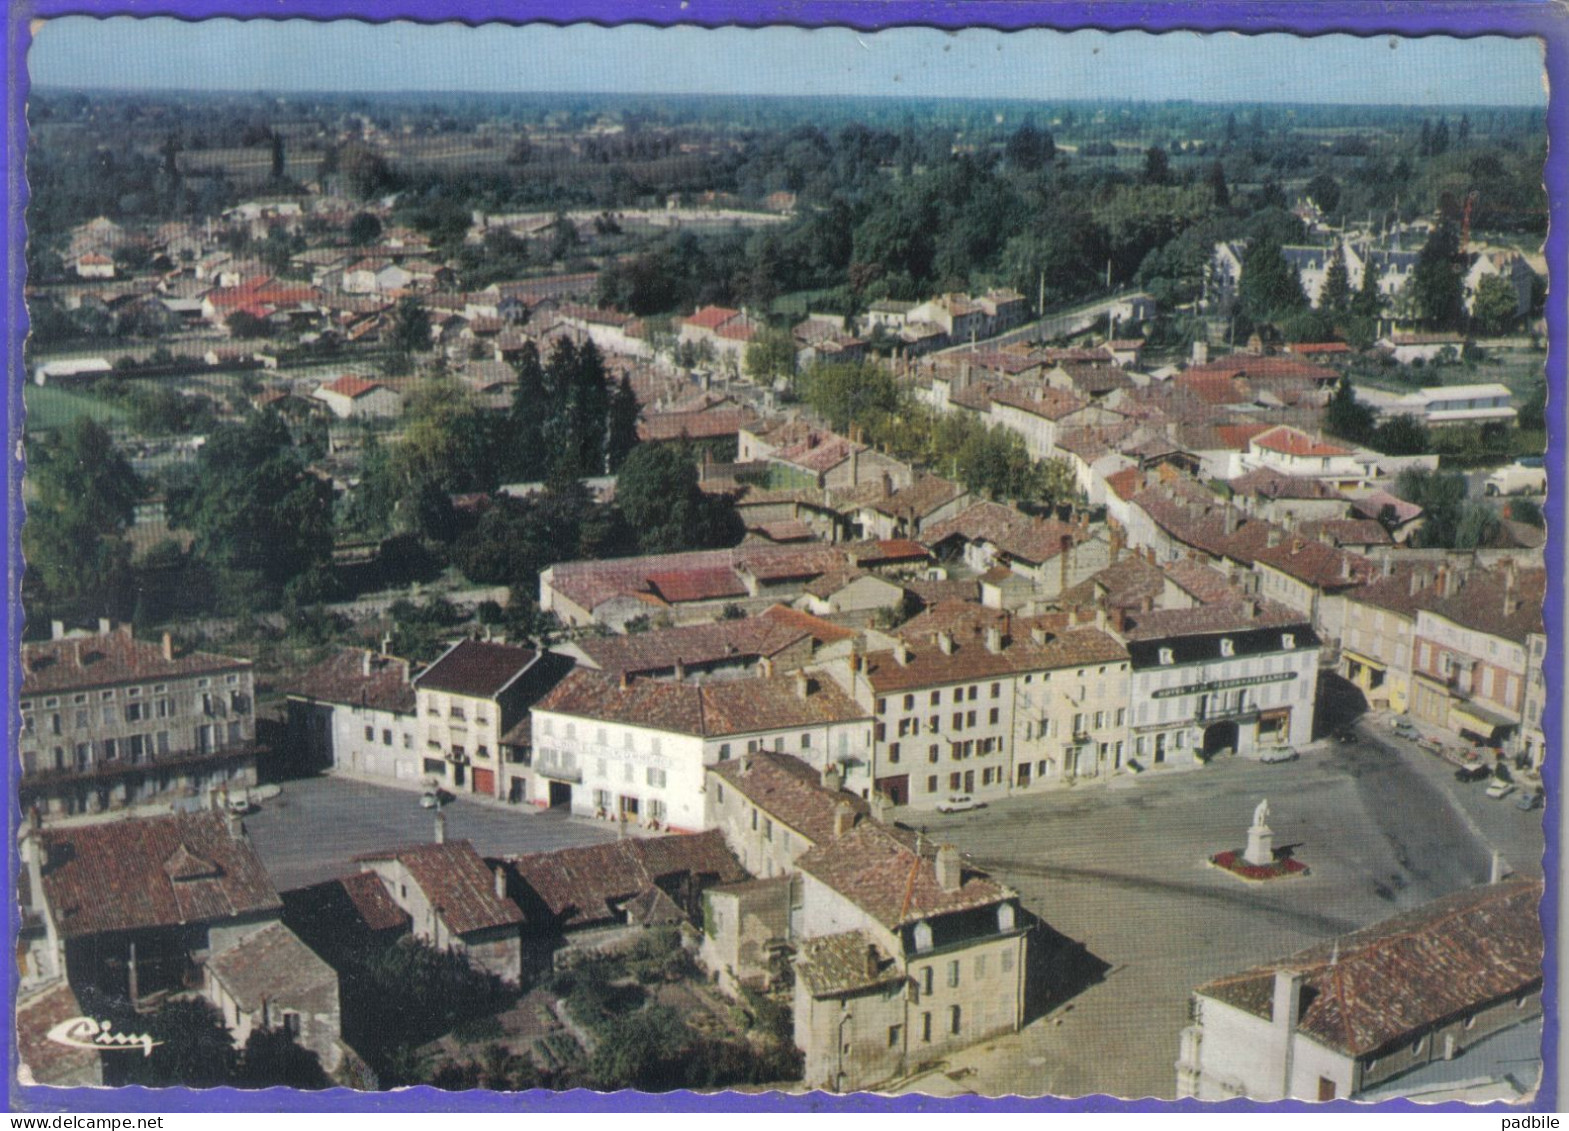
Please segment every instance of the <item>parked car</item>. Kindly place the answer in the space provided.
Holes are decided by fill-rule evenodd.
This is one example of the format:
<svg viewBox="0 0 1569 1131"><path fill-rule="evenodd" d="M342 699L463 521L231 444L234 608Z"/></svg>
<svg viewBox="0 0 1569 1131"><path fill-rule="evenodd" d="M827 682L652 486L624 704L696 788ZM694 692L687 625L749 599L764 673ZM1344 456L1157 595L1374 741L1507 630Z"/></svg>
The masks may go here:
<svg viewBox="0 0 1569 1131"><path fill-rule="evenodd" d="M1286 747L1275 747L1265 749L1260 755L1260 762L1268 764L1280 763L1293 761L1299 759L1299 754L1296 750Z"/></svg>
<svg viewBox="0 0 1569 1131"><path fill-rule="evenodd" d="M1491 776L1489 769L1482 765L1462 767L1456 770L1454 775L1457 781L1469 783L1483 780Z"/></svg>
<svg viewBox="0 0 1569 1131"><path fill-rule="evenodd" d="M1495 800L1500 800L1512 793L1516 790L1516 786L1511 782L1502 780L1496 780L1486 789L1486 796Z"/></svg>
<svg viewBox="0 0 1569 1131"><path fill-rule="evenodd" d="M1419 738L1419 732L1415 726L1404 718L1397 718L1392 725L1392 730L1400 737L1413 740Z"/></svg>
<svg viewBox="0 0 1569 1131"><path fill-rule="evenodd" d="M971 795L962 794L958 795L951 795L944 800L939 802L936 807L939 812L948 813L961 812L985 807L985 803L974 799Z"/></svg>
<svg viewBox="0 0 1569 1131"><path fill-rule="evenodd" d="M1430 753L1441 756L1446 756L1447 749L1445 744L1435 739L1427 738L1420 738L1417 743L1420 748Z"/></svg>
<svg viewBox="0 0 1569 1131"><path fill-rule="evenodd" d="M1514 804L1519 809L1523 811L1529 811L1541 808L1544 803L1544 797L1540 788L1526 792L1522 792L1517 798Z"/></svg>
<svg viewBox="0 0 1569 1131"><path fill-rule="evenodd" d="M1513 464L1497 469L1488 476L1484 485L1484 493L1489 496L1504 496L1520 494L1544 494L1547 487L1547 474L1543 460L1539 457L1522 457Z"/></svg>

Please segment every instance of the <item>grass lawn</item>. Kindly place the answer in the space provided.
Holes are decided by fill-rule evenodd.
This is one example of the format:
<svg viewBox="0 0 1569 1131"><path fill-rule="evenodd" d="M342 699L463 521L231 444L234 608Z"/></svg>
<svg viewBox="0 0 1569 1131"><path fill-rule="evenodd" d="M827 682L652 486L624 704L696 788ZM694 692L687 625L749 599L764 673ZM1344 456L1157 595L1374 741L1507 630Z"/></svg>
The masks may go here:
<svg viewBox="0 0 1569 1131"><path fill-rule="evenodd" d="M56 387L40 386L29 383L23 388L24 404L27 416L26 427L33 430L63 428L80 416L87 415L105 424L124 423L127 415L123 408L96 398Z"/></svg>

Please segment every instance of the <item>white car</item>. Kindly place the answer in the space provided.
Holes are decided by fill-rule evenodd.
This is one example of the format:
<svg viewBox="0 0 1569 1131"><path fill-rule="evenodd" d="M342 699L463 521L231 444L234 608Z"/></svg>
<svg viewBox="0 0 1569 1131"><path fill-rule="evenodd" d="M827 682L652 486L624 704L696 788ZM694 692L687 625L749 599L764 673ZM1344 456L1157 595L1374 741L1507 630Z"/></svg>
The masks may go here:
<svg viewBox="0 0 1569 1131"><path fill-rule="evenodd" d="M1500 800L1514 792L1516 788L1514 783L1499 779L1489 785L1485 792L1487 797L1496 800Z"/></svg>
<svg viewBox="0 0 1569 1131"><path fill-rule="evenodd" d="M985 807L985 802L978 801L969 795L951 795L944 800L939 802L936 807L937 811L945 813L956 813Z"/></svg>

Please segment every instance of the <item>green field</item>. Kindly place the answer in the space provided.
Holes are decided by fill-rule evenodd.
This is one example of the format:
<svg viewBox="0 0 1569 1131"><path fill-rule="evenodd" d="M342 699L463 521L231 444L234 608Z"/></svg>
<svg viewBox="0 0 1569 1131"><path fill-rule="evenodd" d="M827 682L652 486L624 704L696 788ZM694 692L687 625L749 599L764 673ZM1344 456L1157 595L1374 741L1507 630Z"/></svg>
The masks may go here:
<svg viewBox="0 0 1569 1131"><path fill-rule="evenodd" d="M29 383L23 389L26 418L25 427L29 430L50 430L64 427L79 416L87 415L107 425L124 423L127 414L120 407L87 395L49 386L39 386Z"/></svg>

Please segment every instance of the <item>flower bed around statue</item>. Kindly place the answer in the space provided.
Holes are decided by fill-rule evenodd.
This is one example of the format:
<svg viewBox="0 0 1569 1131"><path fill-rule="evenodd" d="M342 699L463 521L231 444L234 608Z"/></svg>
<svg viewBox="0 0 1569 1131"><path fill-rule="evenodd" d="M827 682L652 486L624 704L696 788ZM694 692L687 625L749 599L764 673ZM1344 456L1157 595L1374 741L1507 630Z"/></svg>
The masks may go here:
<svg viewBox="0 0 1569 1131"><path fill-rule="evenodd" d="M1209 863L1245 880L1264 881L1307 875L1310 871L1307 865L1291 857L1284 857L1264 866L1248 863L1240 852L1227 850L1211 857Z"/></svg>

